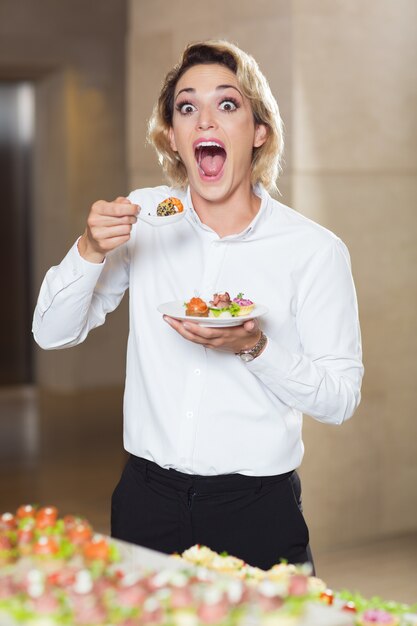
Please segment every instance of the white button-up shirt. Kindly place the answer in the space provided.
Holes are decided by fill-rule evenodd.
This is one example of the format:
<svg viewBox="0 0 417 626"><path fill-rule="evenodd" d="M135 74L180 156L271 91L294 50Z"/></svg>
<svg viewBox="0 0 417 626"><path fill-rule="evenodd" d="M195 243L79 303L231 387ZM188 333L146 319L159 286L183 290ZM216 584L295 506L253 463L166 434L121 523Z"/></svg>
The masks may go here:
<svg viewBox="0 0 417 626"><path fill-rule="evenodd" d="M180 197L187 211L185 219L161 229L140 221L133 227L130 241L109 254L103 264L92 264L81 258L75 244L59 266L50 269L42 285L34 317L33 330L36 341L45 349L69 347L84 341L89 331L104 322L107 313L116 308L128 287L130 294L130 328L127 351L127 371L124 402L124 445L128 452L182 472L209 475L237 472L248 475L275 475L299 467L303 456L302 417L303 412L323 422L339 424L350 417L358 406L363 372L356 297L346 247L334 234L273 199L261 186L255 190L262 200L258 214L243 232L221 238L201 221L192 207L190 193L163 186L133 191L128 198L146 213L155 213L157 204L169 196ZM269 309L259 322L269 341L260 356L248 364L232 353L207 349L188 341L166 324L156 307L170 301L186 301L197 294L205 298L226 290L234 297L238 292Z"/></svg>

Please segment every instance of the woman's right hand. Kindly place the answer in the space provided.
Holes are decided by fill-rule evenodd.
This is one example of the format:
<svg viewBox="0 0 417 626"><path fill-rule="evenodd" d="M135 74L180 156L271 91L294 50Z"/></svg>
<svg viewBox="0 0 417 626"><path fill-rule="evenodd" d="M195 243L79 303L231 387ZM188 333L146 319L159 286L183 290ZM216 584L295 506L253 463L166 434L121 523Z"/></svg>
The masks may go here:
<svg viewBox="0 0 417 626"><path fill-rule="evenodd" d="M131 203L126 197L118 197L114 201L110 202L99 200L92 205L87 221L87 226L85 231L79 240L78 247L80 255L89 262L98 263L102 263L107 253L125 243L130 239L132 225L136 223L138 213L140 209L138 205Z"/></svg>

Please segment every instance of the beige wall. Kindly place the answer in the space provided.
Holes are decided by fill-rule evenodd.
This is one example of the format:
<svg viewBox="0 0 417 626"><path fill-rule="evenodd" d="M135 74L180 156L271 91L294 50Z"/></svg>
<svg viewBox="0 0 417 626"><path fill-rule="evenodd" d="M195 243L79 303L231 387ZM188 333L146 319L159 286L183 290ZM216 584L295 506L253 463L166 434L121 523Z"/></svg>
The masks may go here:
<svg viewBox="0 0 417 626"><path fill-rule="evenodd" d="M336 232L349 245L360 306L365 368L362 405L351 423L340 429L326 429L310 420L305 420L306 455L303 472L308 490L305 500L313 521L325 541L325 523L317 510L321 504L329 508L334 536L342 543L397 532L405 532L417 528L417 422L415 418L414 388L417 377L417 335L415 331L417 295L416 274L417 249L415 245L416 221L415 201L416 195L417 134L415 113L417 106L416 78L417 42L415 31L417 4L412 0L375 0L366 3L295 0L294 5L294 119L293 200L295 208Z"/></svg>
<svg viewBox="0 0 417 626"><path fill-rule="evenodd" d="M362 404L355 417L341 428L332 428L306 417L304 432L306 454L302 469L305 510L310 524L313 546L318 550L417 529L417 500L415 496L417 480L417 421L414 415L414 382L416 378L416 334L414 328L416 305L416 213L412 204L416 194L417 131L415 122L417 49L415 31L417 4L412 0L320 0L220 1L173 4L164 0L130 0L128 55L128 163L130 187L159 184L162 179L152 150L144 145L147 120L162 79L187 42L201 38L226 37L254 55L268 79L280 105L286 128L286 165L280 186L284 202L336 232L349 245L360 305L366 371Z"/></svg>
<svg viewBox="0 0 417 626"><path fill-rule="evenodd" d="M88 210L93 201L102 197L108 199L126 193L125 158L125 50L126 16L124 0L105 0L58 2L54 0L2 0L0 4L0 80L30 79L36 83L36 131L34 173L34 209L33 224L34 272L33 299L37 294L43 275L50 266L58 263L77 235L83 232ZM93 333L86 344L70 350L44 353L36 348L36 380L40 385L56 390L66 390L95 386L122 385L124 378L125 343L127 330L126 304L108 319L106 326Z"/></svg>

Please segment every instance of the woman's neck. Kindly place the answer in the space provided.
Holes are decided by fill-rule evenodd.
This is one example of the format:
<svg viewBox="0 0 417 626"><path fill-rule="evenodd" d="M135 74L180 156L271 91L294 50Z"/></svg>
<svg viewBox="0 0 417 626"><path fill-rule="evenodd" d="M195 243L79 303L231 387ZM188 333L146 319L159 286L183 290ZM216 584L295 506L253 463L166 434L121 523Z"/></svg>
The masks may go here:
<svg viewBox="0 0 417 626"><path fill-rule="evenodd" d="M221 237L223 237L241 232L250 224L257 214L260 208L261 200L250 187L249 189L240 189L235 191L230 197L224 198L218 201L214 200L208 200L195 193L191 189L191 197L194 209L202 222L213 230Z"/></svg>

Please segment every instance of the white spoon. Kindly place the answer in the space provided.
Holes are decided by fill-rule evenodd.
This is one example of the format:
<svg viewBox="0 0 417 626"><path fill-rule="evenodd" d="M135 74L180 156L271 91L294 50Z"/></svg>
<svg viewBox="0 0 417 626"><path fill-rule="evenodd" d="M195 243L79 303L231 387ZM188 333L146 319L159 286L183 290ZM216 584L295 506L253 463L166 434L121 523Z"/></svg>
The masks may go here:
<svg viewBox="0 0 417 626"><path fill-rule="evenodd" d="M147 223L154 227L158 227L171 225L182 220L185 216L186 212L185 208L182 212L179 212L173 215L165 216L150 215L145 213L143 209L138 213L138 219Z"/></svg>

